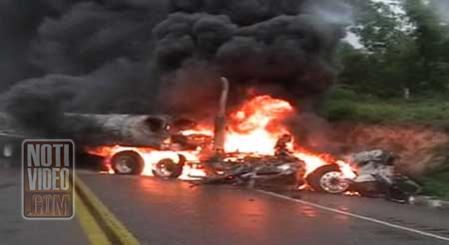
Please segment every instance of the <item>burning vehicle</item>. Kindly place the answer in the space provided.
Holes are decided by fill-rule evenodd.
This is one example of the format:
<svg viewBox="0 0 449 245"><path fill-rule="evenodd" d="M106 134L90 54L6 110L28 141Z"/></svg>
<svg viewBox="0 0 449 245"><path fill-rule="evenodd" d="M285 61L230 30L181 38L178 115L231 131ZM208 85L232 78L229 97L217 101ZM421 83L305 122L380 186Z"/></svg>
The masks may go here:
<svg viewBox="0 0 449 245"><path fill-rule="evenodd" d="M392 166L394 159L388 153L381 151L366 152L352 155L347 161L337 159L329 154L323 154L310 151L301 146L282 122L296 111L289 102L266 95L261 95L250 98L234 111L226 116L226 106L229 87L228 81L223 77L223 89L218 113L215 119L215 125L202 124L187 120L178 121L174 127L168 123L161 123L164 137L158 139L161 144L141 147L136 146L114 145L87 148L88 153L103 157L109 173L132 175L140 175L189 180L197 180L201 183L214 183L253 184L258 181L289 178L299 189L308 189L335 194L348 193L370 196L381 193L390 193L393 188L394 170Z"/></svg>
<svg viewBox="0 0 449 245"><path fill-rule="evenodd" d="M357 153L351 155L351 162L356 163L357 175L354 179L349 180L350 188L353 191L368 197L376 197L380 194L385 195L386 199L399 202L403 202L408 201L410 197L420 192L421 188L418 183L406 176L395 172L394 163L397 157L392 153L381 150L374 150Z"/></svg>
<svg viewBox="0 0 449 245"><path fill-rule="evenodd" d="M61 57L70 62L45 62L39 65L47 76L18 82L6 95L5 111L34 133L5 132L5 150L12 135L16 134L18 141L25 135L41 138L72 138L89 153L104 158L104 164L110 173L157 176L165 178L200 179L206 182L250 182L255 179L269 179L278 176L293 176L298 187L333 193L345 193L352 185L347 181L357 177L356 166L333 155L309 149L285 124L284 120L301 112L286 100L274 97L274 90L279 90L289 98L317 98L330 88L335 80L338 67L335 57L338 44L345 36L347 27L350 23L348 6L335 1L250 1L244 4L240 1L170 1L168 14L156 23L146 23L145 31L136 31L137 40L130 40L128 35L124 38L104 38L112 42L126 40L126 44L106 45L107 50L94 51L103 46L91 41L104 36L103 27L124 27L116 24L115 11L122 11L121 7L107 7L100 3L74 6L70 11L96 11L105 7L105 22L94 28L89 24L85 26L93 36L84 35L76 42L63 32L66 28L54 28L73 18L57 18L53 21L44 21L42 30L50 29L49 35L39 31L35 47L56 45L64 48L59 56L38 50L45 58L39 60L46 61ZM174 103L190 112L203 103L212 104L209 96L215 92L216 79L222 74L231 78L238 100L245 98L241 91L257 87L262 89L228 111L229 82L223 78L220 105L214 123L181 119L165 115L78 114L64 112L139 113L150 111L159 112L159 108L151 108ZM150 20L144 12L130 3L129 14L118 15L131 25L125 29L134 30L141 20ZM65 54L89 54L89 59L69 57ZM149 47L155 50L148 61L144 54ZM107 96L98 96L100 89L108 91ZM120 28L116 32L121 36L127 33ZM148 74L158 74L157 78L148 79ZM71 45L78 52L64 50ZM93 64L85 64L90 59Z"/></svg>
<svg viewBox="0 0 449 245"><path fill-rule="evenodd" d="M166 179L194 180L198 183L215 184L226 183L252 185L256 183L281 181L285 184L296 186L300 190L307 189L335 194L352 194L366 196L376 196L380 194L405 200L409 196L419 191L419 186L404 176L395 173L394 166L395 157L388 152L377 150L338 157L327 153L315 152L304 147L285 124L286 119L299 112L288 101L265 94L249 97L231 111L227 111L227 105L229 86L227 79L223 78L219 109L215 118L215 123L197 122L188 118L163 115L79 114L73 113L65 113L61 122L65 134L78 137L75 142L83 146L82 151L102 158L104 167L110 174L155 176ZM19 130L12 118L6 115L1 115L3 125L2 138L3 157L11 157L13 151L18 152L19 140L36 134Z"/></svg>

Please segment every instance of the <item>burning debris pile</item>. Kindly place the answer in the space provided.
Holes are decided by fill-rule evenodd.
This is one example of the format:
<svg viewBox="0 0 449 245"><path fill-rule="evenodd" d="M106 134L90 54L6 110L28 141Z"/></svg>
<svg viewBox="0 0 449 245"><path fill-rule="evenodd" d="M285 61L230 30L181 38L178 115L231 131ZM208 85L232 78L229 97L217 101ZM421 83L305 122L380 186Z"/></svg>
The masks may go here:
<svg viewBox="0 0 449 245"><path fill-rule="evenodd" d="M113 165L116 161L117 152L134 151L141 155L145 165L142 170L143 175L157 175L167 177L180 177L186 179L198 177L198 171L204 182L228 182L270 178L279 176L294 175L298 182L302 185L306 176L319 168L327 165L338 166L337 171L347 178L353 178L355 175L348 164L334 159L330 155L315 153L302 148L290 133L288 128L283 123L288 117L297 113L289 102L266 95L262 95L250 99L229 115L222 148L210 143L214 133L214 126L199 124L194 128L182 131L171 138L172 141L158 149L123 147L115 146L90 149L90 152L106 157ZM197 138L205 139L207 143L199 141L193 150L184 149L187 141L190 148ZM119 167L120 163L110 167L116 172L123 172ZM184 167L184 171L173 170ZM195 174L188 173L193 170Z"/></svg>
<svg viewBox="0 0 449 245"><path fill-rule="evenodd" d="M408 194L397 187L397 183L411 181L404 177L398 178L394 173L393 165L394 159L393 155L383 151L365 152L353 155L347 161L339 160L329 154L313 152L303 147L290 133L289 129L284 124L285 120L290 116L298 113L292 105L286 101L266 95L260 95L249 99L234 111L229 114L222 144L214 144L214 125L199 124L195 127L178 132L169 139L159 148L145 148L133 147L105 146L89 149L90 153L103 156L110 173L127 174L140 174L165 178L177 178L194 181L198 184L233 184L253 186L257 184L274 181L278 184L295 186L299 189L308 189L336 194L343 193L371 196L386 194L388 198L401 196L401 200L405 200ZM409 192L414 194L418 190L417 185L409 184L413 190Z"/></svg>

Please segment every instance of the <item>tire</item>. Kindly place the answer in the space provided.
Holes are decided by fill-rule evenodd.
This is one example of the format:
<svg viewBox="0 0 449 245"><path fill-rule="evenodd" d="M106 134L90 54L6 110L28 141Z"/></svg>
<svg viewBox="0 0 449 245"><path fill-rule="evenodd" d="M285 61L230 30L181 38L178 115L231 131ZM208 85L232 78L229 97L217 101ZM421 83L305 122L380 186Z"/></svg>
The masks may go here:
<svg viewBox="0 0 449 245"><path fill-rule="evenodd" d="M175 179L181 176L186 159L183 155L179 155L180 161L177 163L171 159L168 158L160 160L159 162L154 165L154 169L152 171L154 175L154 176L159 177L165 179Z"/></svg>
<svg viewBox="0 0 449 245"><path fill-rule="evenodd" d="M137 152L133 151L122 151L114 155L111 159L111 165L115 173L121 175L139 175L143 172L144 166L144 161L142 157Z"/></svg>
<svg viewBox="0 0 449 245"><path fill-rule="evenodd" d="M349 188L349 182L342 182L340 178L341 177L341 173L340 169L338 165L333 164L331 165L326 165L321 167L317 169L306 177L306 181L313 190L320 192L324 192L334 194L340 194L346 192Z"/></svg>

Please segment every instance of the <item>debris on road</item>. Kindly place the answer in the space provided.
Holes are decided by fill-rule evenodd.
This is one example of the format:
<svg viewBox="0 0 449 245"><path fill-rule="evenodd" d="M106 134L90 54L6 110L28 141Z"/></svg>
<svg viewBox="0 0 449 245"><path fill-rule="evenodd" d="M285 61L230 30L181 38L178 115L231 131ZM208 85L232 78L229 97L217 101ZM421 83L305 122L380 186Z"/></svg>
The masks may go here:
<svg viewBox="0 0 449 245"><path fill-rule="evenodd" d="M294 185L301 181L305 172L305 163L302 161L294 157L259 156L247 156L241 159L227 160L209 163L209 166L220 166L219 168L215 168L215 173L207 176L200 180L198 183L203 184L236 184L240 185L247 184L250 186L254 186L258 182L264 182L276 180L283 178L287 184Z"/></svg>
<svg viewBox="0 0 449 245"><path fill-rule="evenodd" d="M383 196L388 200L403 203L408 202L410 198L420 192L421 188L417 183L406 176L397 172L395 168L394 164L398 157L389 152L381 150L373 150L354 154L351 157L351 162L356 166L357 172L357 176L352 181L353 190L364 196L373 197Z"/></svg>
<svg viewBox="0 0 449 245"><path fill-rule="evenodd" d="M443 210L449 210L449 201L437 199L437 198L429 196L414 196L409 199L409 203L413 205L420 206L428 207L431 208L435 208Z"/></svg>

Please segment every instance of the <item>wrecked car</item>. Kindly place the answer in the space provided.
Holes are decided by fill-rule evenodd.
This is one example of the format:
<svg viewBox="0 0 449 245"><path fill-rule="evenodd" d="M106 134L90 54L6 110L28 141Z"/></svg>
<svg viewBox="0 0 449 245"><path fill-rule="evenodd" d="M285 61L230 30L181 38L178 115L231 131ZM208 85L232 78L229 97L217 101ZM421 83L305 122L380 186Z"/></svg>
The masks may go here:
<svg viewBox="0 0 449 245"><path fill-rule="evenodd" d="M357 153L351 155L351 162L356 165L355 169L357 169L357 176L353 179L349 181L351 190L358 192L360 195L368 197L375 197L382 195L389 200L403 202L408 201L409 197L413 196L420 192L421 188L418 183L417 183L405 175L398 172L395 168L395 161L399 157L389 152L381 150L373 150Z"/></svg>

